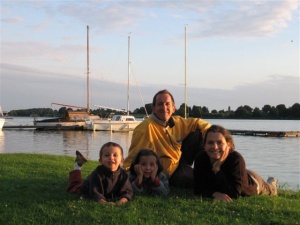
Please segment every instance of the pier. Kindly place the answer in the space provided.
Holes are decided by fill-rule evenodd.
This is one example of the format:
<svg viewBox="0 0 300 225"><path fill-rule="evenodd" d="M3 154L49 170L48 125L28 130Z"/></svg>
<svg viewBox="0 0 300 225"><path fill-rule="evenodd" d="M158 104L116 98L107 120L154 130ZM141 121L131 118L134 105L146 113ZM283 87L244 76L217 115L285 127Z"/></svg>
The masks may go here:
<svg viewBox="0 0 300 225"><path fill-rule="evenodd" d="M84 130L84 127L82 126L50 126L44 126L26 125L16 125L12 126L3 126L2 130L11 129L16 129L20 130L27 129L44 130Z"/></svg>
<svg viewBox="0 0 300 225"><path fill-rule="evenodd" d="M229 130L232 135L237 135L254 136L272 137L300 137L300 131L263 131L245 130Z"/></svg>

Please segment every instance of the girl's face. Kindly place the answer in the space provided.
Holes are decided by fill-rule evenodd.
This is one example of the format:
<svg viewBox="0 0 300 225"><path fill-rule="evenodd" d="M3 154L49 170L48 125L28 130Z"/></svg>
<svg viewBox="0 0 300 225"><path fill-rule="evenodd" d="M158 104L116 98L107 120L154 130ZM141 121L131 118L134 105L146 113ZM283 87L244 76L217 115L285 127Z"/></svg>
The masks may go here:
<svg viewBox="0 0 300 225"><path fill-rule="evenodd" d="M105 147L103 150L102 154L101 159L99 159L100 164L104 165L104 166L112 171L116 171L120 165L121 164L122 164L124 160L122 154L121 149L118 147L111 146L109 147Z"/></svg>
<svg viewBox="0 0 300 225"><path fill-rule="evenodd" d="M217 160L221 157L223 153L230 150L231 144L227 142L226 141L226 140L222 133L216 132L209 132L207 135L206 143L205 143L204 147L211 161L211 162L215 162Z"/></svg>
<svg viewBox="0 0 300 225"><path fill-rule="evenodd" d="M138 166L139 165L143 173L143 176L147 178L151 177L152 172L154 171L157 166L156 161L157 160L155 156L150 155L148 156L141 156L139 162Z"/></svg>

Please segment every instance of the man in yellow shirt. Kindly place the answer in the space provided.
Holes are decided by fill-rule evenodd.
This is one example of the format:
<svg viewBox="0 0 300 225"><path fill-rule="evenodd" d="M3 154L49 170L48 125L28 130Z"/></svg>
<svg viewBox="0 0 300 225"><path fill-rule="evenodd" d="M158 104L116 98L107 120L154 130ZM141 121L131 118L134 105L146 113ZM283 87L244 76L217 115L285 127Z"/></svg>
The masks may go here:
<svg viewBox="0 0 300 225"><path fill-rule="evenodd" d="M200 151L199 141L202 141L202 135L211 125L207 122L198 118L189 118L185 119L179 116L172 116L176 109L174 98L170 92L166 90L161 90L154 96L152 106L152 113L150 117L140 123L134 130L132 138L131 145L129 149L128 156L125 160L124 164L124 168L129 169L131 163L138 151L142 149L150 149L156 152L163 166L163 171L169 179L170 185L184 187L193 187L193 171L192 167L193 161L197 153L196 151ZM196 132L186 141L194 143L198 144L191 149L191 143L187 143L188 149L182 150L182 142L191 132ZM195 141L191 139L198 139Z"/></svg>

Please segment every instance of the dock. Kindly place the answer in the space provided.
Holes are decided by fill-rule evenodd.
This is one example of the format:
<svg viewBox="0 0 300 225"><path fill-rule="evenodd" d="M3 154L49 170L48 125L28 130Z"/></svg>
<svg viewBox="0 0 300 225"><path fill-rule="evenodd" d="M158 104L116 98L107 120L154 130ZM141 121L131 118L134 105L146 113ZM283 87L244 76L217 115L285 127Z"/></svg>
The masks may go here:
<svg viewBox="0 0 300 225"><path fill-rule="evenodd" d="M300 131L263 131L245 130L229 130L232 135L237 135L254 136L271 137L300 137Z"/></svg>
<svg viewBox="0 0 300 225"><path fill-rule="evenodd" d="M43 126L25 125L15 125L13 126L3 126L2 130L11 129L17 129L21 130L26 129L45 130L84 130L84 127L82 126Z"/></svg>

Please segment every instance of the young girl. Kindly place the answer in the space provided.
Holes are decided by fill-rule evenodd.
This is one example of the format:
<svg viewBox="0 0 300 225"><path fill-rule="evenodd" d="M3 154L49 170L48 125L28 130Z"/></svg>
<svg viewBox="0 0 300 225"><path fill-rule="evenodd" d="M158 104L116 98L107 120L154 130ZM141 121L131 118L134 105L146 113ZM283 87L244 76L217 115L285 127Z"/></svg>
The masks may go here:
<svg viewBox="0 0 300 225"><path fill-rule="evenodd" d="M266 183L258 174L253 171L246 169L245 161L241 154L235 151L235 147L233 139L229 131L222 127L217 125L212 125L206 132L204 138L204 147L205 151L199 154L195 160L194 169L194 193L197 195L201 195L204 197L208 197L227 202L231 202L233 198L237 198L239 196L264 195L277 195L277 188L276 190L277 179L270 177Z"/></svg>
<svg viewBox="0 0 300 225"><path fill-rule="evenodd" d="M126 202L132 199L133 193L131 185L129 181L127 173L119 166L124 162L123 155L123 151L122 147L118 144L113 142L108 142L101 147L99 155L99 161L100 165L96 167L94 171L90 174L84 182L82 182L81 173L81 166L88 160L78 151L76 151L76 158L75 163L74 170L69 173L69 183L67 188L67 192L81 194L94 200L100 203L121 204Z"/></svg>
<svg viewBox="0 0 300 225"><path fill-rule="evenodd" d="M131 165L130 168L129 180L130 180L132 188L135 194L139 195L143 194L150 195L159 195L166 196L169 192L169 183L167 178L162 172L163 168L161 164L157 155L151 150L143 149L138 152Z"/></svg>

